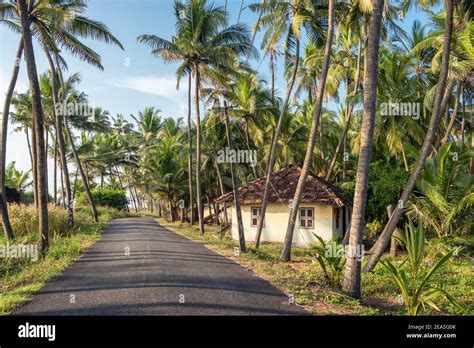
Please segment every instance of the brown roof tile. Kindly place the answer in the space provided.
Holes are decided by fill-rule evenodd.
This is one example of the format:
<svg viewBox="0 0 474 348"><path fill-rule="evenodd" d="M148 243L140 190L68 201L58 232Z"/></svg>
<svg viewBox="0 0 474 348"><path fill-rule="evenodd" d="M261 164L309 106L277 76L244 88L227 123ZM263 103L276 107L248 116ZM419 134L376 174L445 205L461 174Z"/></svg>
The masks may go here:
<svg viewBox="0 0 474 348"><path fill-rule="evenodd" d="M340 190L325 180L310 173L306 180L305 193L304 191L301 203L316 203L324 205L339 206L350 206L351 202L343 197ZM268 202L288 202L294 198L294 195L301 171L299 165L293 164L282 169L271 176L271 184ZM250 183L239 188L239 193L241 204L261 204L265 185L266 177L262 177ZM220 204L225 203L231 203L235 200L231 191L221 196L216 200Z"/></svg>

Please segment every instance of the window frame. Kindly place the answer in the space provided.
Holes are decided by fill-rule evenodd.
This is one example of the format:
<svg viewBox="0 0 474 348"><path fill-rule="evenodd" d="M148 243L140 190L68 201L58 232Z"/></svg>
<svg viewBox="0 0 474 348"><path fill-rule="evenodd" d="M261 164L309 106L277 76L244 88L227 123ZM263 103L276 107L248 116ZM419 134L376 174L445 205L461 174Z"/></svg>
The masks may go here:
<svg viewBox="0 0 474 348"><path fill-rule="evenodd" d="M314 229L315 221L314 211L315 211L314 207L300 207L299 210L298 224L300 229ZM307 222L307 221L311 221L311 227L308 227ZM305 226L301 226L303 225L301 223L303 219L305 222ZM311 216L309 217L307 213L309 211L311 211ZM304 216L301 215L302 210L304 210Z"/></svg>
<svg viewBox="0 0 474 348"><path fill-rule="evenodd" d="M261 206L251 206L250 210L250 227L255 228L259 227L258 226L259 218L261 214ZM258 213L257 215L253 215L254 209L257 209ZM254 226L253 221L256 217L257 221L257 225L256 223ZM265 227L265 220L263 223L263 227Z"/></svg>

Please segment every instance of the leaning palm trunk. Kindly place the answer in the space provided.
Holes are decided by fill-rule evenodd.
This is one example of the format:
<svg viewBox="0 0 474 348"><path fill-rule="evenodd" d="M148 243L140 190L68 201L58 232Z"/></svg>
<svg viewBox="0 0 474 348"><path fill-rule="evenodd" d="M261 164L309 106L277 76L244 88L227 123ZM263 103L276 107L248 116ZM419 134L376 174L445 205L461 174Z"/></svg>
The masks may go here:
<svg viewBox="0 0 474 348"><path fill-rule="evenodd" d="M329 180L333 169L337 160L341 147L345 145L348 129L349 131L351 119L353 114L353 105L347 108L346 119L346 124L343 131L336 148L328 170L325 179ZM357 62L355 82L354 89L352 96L357 95L359 84L360 75L361 47L361 40L359 40L358 49Z"/></svg>
<svg viewBox="0 0 474 348"><path fill-rule="evenodd" d="M50 68L53 101L54 105L53 110L55 118L56 134L57 145L59 148L60 161L61 161L63 179L63 183L66 193L66 197L67 205L66 203L67 212L68 226L73 227L73 202L68 168L67 163L66 150L63 132L63 118L62 114L63 110L59 104L59 96L57 88L57 71L54 65L53 61L49 52L45 52L47 57Z"/></svg>
<svg viewBox="0 0 474 348"><path fill-rule="evenodd" d="M45 149L43 127L43 113L41 101L41 97L36 66L28 9L26 0L18 0L18 6L20 13L21 29L24 45L24 52L31 92L32 96L33 122L36 134L36 141L35 145L37 153L36 167L38 176L36 185L38 194L38 217L40 244L40 252L43 257L48 247L48 213L46 185L47 179L47 173L45 169L46 156Z"/></svg>
<svg viewBox="0 0 474 348"><path fill-rule="evenodd" d="M436 89L435 98L432 115L424 141L412 173L397 205L383 232L372 249L372 253L368 262L364 268L364 272L371 271L386 248L397 225L407 201L410 196L423 167L425 160L429 153L431 145L435 136L439 123L441 115L441 106L443 95L446 85L449 66L450 47L451 43L453 27L453 15L454 11L453 0L446 0L446 12L445 31L442 57L439 80Z"/></svg>
<svg viewBox="0 0 474 348"><path fill-rule="evenodd" d="M6 93L4 102L0 134L0 201L0 208L3 228L6 239L13 239L14 236L8 213L7 202L5 188L5 178L6 156L6 152L8 129L8 120L11 101L19 73L20 62L23 52L23 40L20 41L17 51L11 79Z"/></svg>
<svg viewBox="0 0 474 348"><path fill-rule="evenodd" d="M190 199L189 203L190 215L189 219L192 226L194 222L194 216L193 211L194 213L193 194L193 188L192 177L193 173L192 158L192 131L191 124L192 126L191 117L191 101L192 79L191 75L189 72L188 81L188 113L187 117L188 129L188 142L189 146L188 161L188 175L189 195Z"/></svg>
<svg viewBox="0 0 474 348"><path fill-rule="evenodd" d="M288 224L280 260L285 261L289 261L291 257L291 248L296 218L299 206L304 190L307 177L311 167L314 155L314 148L316 140L318 128L320 121L325 88L329 67L334 29L334 0L329 0L328 13L328 30L324 54L323 67L322 65L321 79L319 84L315 101L312 124L308 141L304 163L300 175L294 197L291 205Z"/></svg>
<svg viewBox="0 0 474 348"><path fill-rule="evenodd" d="M370 19L368 31L368 37L366 49L367 54L364 81L364 111L361 128L361 142L360 146L353 207L349 240L349 246L344 275L343 286L343 290L351 296L356 298L360 298L360 280L361 260L358 251L361 245L365 222L365 215L370 164L374 131L377 93L378 67L378 58L379 46L384 0L373 0L373 11Z"/></svg>
<svg viewBox="0 0 474 348"><path fill-rule="evenodd" d="M284 116L288 108L288 105L295 81L298 69L299 61L300 40L296 38L295 58L292 76L291 75L290 85L288 86L285 98L276 127L273 133L270 152L269 155L266 173L266 179L262 202L261 210L255 240L255 247L258 249L260 242L265 216L271 182L271 177L276 157L276 150Z"/></svg>
<svg viewBox="0 0 474 348"><path fill-rule="evenodd" d="M457 116L459 105L459 99L461 94L463 90L463 85L462 87L461 81L458 81L457 88L456 98L454 107L452 115L445 134L442 140L441 141L441 145L445 144L448 140L455 122Z"/></svg>
<svg viewBox="0 0 474 348"><path fill-rule="evenodd" d="M200 118L199 101L199 85L200 81L199 66L195 65L195 101L196 123L196 188L197 204L199 224L199 233L204 235L204 221L202 201L201 188L200 172L201 172L201 137Z"/></svg>
<svg viewBox="0 0 474 348"><path fill-rule="evenodd" d="M218 162L216 160L214 161L218 178L218 181L220 190L220 194L223 195L225 194L222 177L222 175L220 171ZM224 216L224 221L227 226L228 223L227 206L224 202L223 208Z"/></svg>
<svg viewBox="0 0 474 348"><path fill-rule="evenodd" d="M234 165L232 161L230 161L230 165L232 182L233 193L236 207L236 211L238 230L240 252L246 252L245 238L244 233L242 217L240 202L239 192L238 190L239 186L238 181L236 174ZM227 143L230 151L233 147L228 114L227 105L227 101L224 101L224 107L225 125L227 137Z"/></svg>
<svg viewBox="0 0 474 348"><path fill-rule="evenodd" d="M98 216L94 200L93 199L87 177L84 171L79 157L77 153L73 138L68 123L68 117L63 117L64 125L67 136L72 153L75 160L77 169L78 169L82 179L85 191L91 207L92 215L94 222L98 222ZM58 68L58 73L62 91L62 97L64 104L66 101L66 91L61 69L57 63ZM68 202L68 206L72 206L73 202ZM63 166L63 170L67 168L67 165Z"/></svg>

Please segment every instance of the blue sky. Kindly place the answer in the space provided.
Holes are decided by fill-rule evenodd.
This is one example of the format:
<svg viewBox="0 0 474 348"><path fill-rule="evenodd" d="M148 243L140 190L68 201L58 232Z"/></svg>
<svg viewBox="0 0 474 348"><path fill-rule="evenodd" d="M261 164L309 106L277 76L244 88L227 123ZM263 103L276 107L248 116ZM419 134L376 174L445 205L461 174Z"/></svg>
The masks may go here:
<svg viewBox="0 0 474 348"><path fill-rule="evenodd" d="M174 31L173 0L89 0L86 16L100 21L106 24L114 35L120 40L124 47L124 52L119 48L92 41L87 43L101 55L105 70L101 71L65 54L69 67L69 73L79 72L83 78L79 88L88 94L92 105L100 106L107 110L114 116L119 113L124 114L127 118L148 106L154 106L162 110L165 117L182 117L186 115L187 95L186 83L183 83L179 91L176 90L175 70L177 65L164 63L159 59L152 57L148 48L136 42L136 37L142 34L153 34L166 38L170 38ZM19 36L0 26L0 45L1 49L0 68L0 91L2 96L0 106L3 102L4 91L8 82ZM10 132L7 147L7 162L16 161L19 169L30 169L30 164L24 134ZM427 20L426 14L411 10L402 26L405 30L409 29L414 19L418 19L425 24ZM228 9L230 13L230 23L236 23L242 0L228 0ZM28 84L24 63L22 61L17 89L21 92L26 91ZM242 13L240 21L252 26L258 17L246 8ZM36 53L38 72L47 70L47 64L38 47ZM262 78L269 80L268 63L265 59L259 70ZM284 83L281 63L277 69L277 87L282 88ZM259 48L261 35L257 35L255 45ZM244 6L257 1L255 0L244 0ZM224 0L216 0L216 4L224 4ZM261 62L253 62L255 67Z"/></svg>

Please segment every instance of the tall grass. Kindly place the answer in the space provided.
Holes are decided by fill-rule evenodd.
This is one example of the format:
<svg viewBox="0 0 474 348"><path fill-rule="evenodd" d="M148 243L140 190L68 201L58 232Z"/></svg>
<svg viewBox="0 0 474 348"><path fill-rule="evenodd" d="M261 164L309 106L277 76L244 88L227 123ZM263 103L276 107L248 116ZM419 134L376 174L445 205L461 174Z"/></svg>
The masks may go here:
<svg viewBox="0 0 474 348"><path fill-rule="evenodd" d="M38 212L34 205L14 204L9 204L8 209L11 223L16 239L20 237L26 237L30 240L38 235ZM68 234L69 230L67 222L67 212L65 208L57 207L53 204L48 204L48 229L50 236L63 236Z"/></svg>
<svg viewBox="0 0 474 348"><path fill-rule="evenodd" d="M69 265L81 256L84 249L90 247L99 238L105 224L112 219L126 216L126 213L110 208L98 207L99 223L94 223L90 209L86 208L76 209L74 216L74 225L71 229L67 229L67 210L50 204L48 208L50 244L45 257L35 262L28 257L16 258L0 258L0 315L8 314L12 309L28 300L31 293L40 289L45 283L58 275ZM16 239L10 244L30 244L38 242L38 217L34 205L9 205L10 218ZM7 242L0 227L0 243L6 246Z"/></svg>

